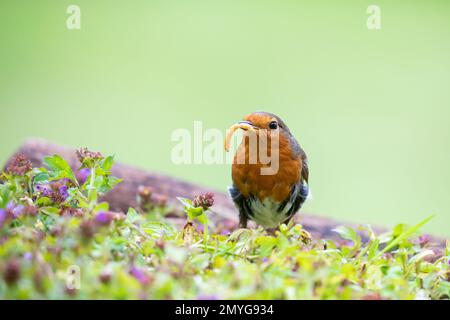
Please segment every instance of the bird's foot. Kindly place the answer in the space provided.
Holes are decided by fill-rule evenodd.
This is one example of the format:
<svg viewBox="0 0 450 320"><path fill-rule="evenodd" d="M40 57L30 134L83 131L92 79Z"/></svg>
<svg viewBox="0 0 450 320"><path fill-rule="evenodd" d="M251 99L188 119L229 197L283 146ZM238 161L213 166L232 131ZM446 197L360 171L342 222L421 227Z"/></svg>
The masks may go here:
<svg viewBox="0 0 450 320"><path fill-rule="evenodd" d="M268 234L275 237L277 236L276 233L279 229L278 227L274 228L271 228L265 229Z"/></svg>

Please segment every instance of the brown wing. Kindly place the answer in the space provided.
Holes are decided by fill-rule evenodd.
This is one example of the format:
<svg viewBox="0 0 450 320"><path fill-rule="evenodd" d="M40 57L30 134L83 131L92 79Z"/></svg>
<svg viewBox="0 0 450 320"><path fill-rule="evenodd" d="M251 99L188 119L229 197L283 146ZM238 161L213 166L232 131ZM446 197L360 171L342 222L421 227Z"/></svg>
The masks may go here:
<svg viewBox="0 0 450 320"><path fill-rule="evenodd" d="M309 177L309 171L308 160L306 155L304 151L301 148L301 152L302 166L301 175L303 179L306 183L308 183Z"/></svg>

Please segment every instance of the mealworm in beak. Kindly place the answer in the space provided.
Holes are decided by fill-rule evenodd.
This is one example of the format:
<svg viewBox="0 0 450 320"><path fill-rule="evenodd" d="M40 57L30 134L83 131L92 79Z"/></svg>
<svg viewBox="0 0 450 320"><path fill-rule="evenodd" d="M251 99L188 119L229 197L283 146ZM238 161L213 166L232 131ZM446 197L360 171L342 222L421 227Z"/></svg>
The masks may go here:
<svg viewBox="0 0 450 320"><path fill-rule="evenodd" d="M225 150L228 152L230 148L230 145L231 139L235 131L239 129L248 130L253 129L253 127L251 125L243 123L239 123L232 125L228 130L226 136L224 144Z"/></svg>

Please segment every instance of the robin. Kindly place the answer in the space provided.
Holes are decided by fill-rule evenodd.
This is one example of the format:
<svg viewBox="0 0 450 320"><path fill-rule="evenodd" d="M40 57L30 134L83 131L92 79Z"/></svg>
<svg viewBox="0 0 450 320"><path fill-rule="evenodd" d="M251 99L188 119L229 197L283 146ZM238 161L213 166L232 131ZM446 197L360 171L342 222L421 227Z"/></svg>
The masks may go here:
<svg viewBox="0 0 450 320"><path fill-rule="evenodd" d="M287 223L300 208L309 194L308 181L309 172L307 158L305 153L284 122L277 116L271 113L263 112L255 112L246 116L244 120L230 127L225 140L225 150L229 151L231 137L236 130L240 129L244 130L244 137L235 154L232 166L232 177L233 185L229 189L230 194L239 211L240 228L246 228L248 219L252 220L267 229L277 228L281 223ZM271 172L263 171L271 166L276 169ZM268 156L268 162L262 155Z"/></svg>

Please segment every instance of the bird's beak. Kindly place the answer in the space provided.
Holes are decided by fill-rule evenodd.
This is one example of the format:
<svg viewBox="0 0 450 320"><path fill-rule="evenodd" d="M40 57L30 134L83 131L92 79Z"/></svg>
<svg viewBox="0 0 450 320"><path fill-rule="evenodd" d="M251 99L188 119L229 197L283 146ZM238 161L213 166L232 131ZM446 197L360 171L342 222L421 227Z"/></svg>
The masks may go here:
<svg viewBox="0 0 450 320"><path fill-rule="evenodd" d="M253 122L247 121L241 121L237 123L238 127L246 131L249 130L254 130L257 128L251 123Z"/></svg>
<svg viewBox="0 0 450 320"><path fill-rule="evenodd" d="M226 151L228 152L230 148L230 143L232 136L236 130L241 129L245 131L249 131L250 130L255 131L256 127L249 121L240 121L229 128L227 132L225 141L224 146Z"/></svg>

